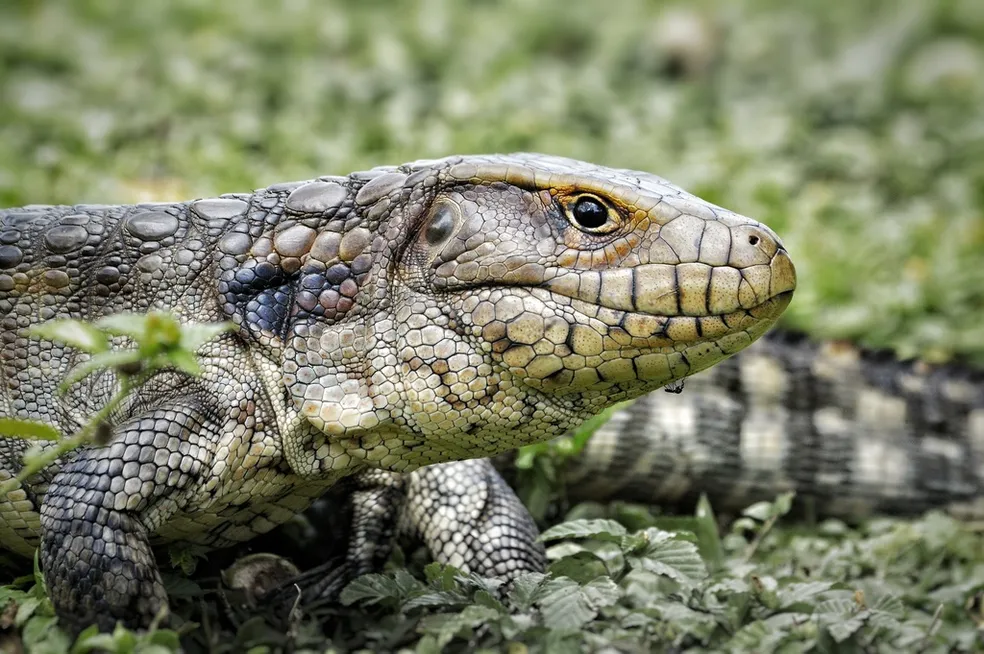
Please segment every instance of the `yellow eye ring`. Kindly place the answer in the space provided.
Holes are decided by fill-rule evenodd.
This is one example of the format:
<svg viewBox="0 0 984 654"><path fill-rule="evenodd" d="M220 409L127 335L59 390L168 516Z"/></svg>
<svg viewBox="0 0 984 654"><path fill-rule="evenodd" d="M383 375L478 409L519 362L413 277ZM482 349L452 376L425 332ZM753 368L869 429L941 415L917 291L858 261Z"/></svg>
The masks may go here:
<svg viewBox="0 0 984 654"><path fill-rule="evenodd" d="M576 228L581 231L592 234L607 234L619 228L622 222L620 215L611 205L595 195L589 194L572 195L559 199L569 222Z"/></svg>

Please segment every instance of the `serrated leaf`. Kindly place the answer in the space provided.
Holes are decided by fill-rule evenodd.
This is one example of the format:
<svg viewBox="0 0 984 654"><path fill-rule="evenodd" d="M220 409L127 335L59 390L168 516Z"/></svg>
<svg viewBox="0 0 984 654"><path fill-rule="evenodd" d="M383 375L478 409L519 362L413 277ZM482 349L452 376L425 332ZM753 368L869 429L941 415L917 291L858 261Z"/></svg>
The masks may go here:
<svg viewBox="0 0 984 654"><path fill-rule="evenodd" d="M420 581L405 569L402 568L395 571L393 575L393 580L399 592L400 598L407 598L416 593L423 592L427 589Z"/></svg>
<svg viewBox="0 0 984 654"><path fill-rule="evenodd" d="M545 574L536 572L522 572L512 581L512 586L508 594L510 602L519 610L524 611L528 609L533 603L538 592L544 584L547 577Z"/></svg>
<svg viewBox="0 0 984 654"><path fill-rule="evenodd" d="M582 590L589 601L595 608L599 608L615 604L620 598L622 593L620 588L610 577L598 577L587 583L582 586Z"/></svg>
<svg viewBox="0 0 984 654"><path fill-rule="evenodd" d="M118 621L112 635L117 651L127 652L134 651L137 640L137 636Z"/></svg>
<svg viewBox="0 0 984 654"><path fill-rule="evenodd" d="M550 629L562 632L572 632L577 630L597 615L597 610L579 584L566 577L558 577L548 582L542 590L538 604L542 613L544 626Z"/></svg>
<svg viewBox="0 0 984 654"><path fill-rule="evenodd" d="M116 647L114 638L112 634L95 632L91 633L87 629L85 637L80 636L73 647L72 654L85 654L89 652L100 651L116 651Z"/></svg>
<svg viewBox="0 0 984 654"><path fill-rule="evenodd" d="M828 623L825 626L828 632L835 642L842 643L850 638L864 626L864 622L860 617L856 617Z"/></svg>
<svg viewBox="0 0 984 654"><path fill-rule="evenodd" d="M502 579L482 576L473 572L465 574L459 572L456 581L469 589L473 589L493 595L504 585L505 581Z"/></svg>
<svg viewBox="0 0 984 654"><path fill-rule="evenodd" d="M433 591L418 595L409 599L402 604L402 609L407 612L417 608L426 607L433 607L456 608L466 600L461 594L444 591Z"/></svg>
<svg viewBox="0 0 984 654"><path fill-rule="evenodd" d="M583 551L573 555L566 556L549 564L548 571L555 576L568 577L580 583L586 582L600 575L608 574L610 572L607 564L590 551Z"/></svg>
<svg viewBox="0 0 984 654"><path fill-rule="evenodd" d="M474 600L477 605L484 606L494 610L501 614L507 613L503 604L486 590L478 590L474 596Z"/></svg>
<svg viewBox="0 0 984 654"><path fill-rule="evenodd" d="M634 554L645 550L649 545L649 540L644 531L638 531L627 535L622 538L619 546L623 553L628 554Z"/></svg>
<svg viewBox="0 0 984 654"><path fill-rule="evenodd" d="M795 491L790 491L778 495L773 503L773 515L778 516L782 516L788 514L791 509L796 495Z"/></svg>
<svg viewBox="0 0 984 654"><path fill-rule="evenodd" d="M422 632L432 634L435 638L438 649L442 649L460 632L473 629L491 620L498 618L499 614L494 610L484 606L472 605L455 614L440 614L424 617L421 621L418 629Z"/></svg>
<svg viewBox="0 0 984 654"><path fill-rule="evenodd" d="M590 520L579 520L569 521L555 526L543 532L540 536L539 541L547 541L565 538L595 538L620 542L622 537L627 533L625 528L616 521L605 519L594 519Z"/></svg>
<svg viewBox="0 0 984 654"><path fill-rule="evenodd" d="M396 601L400 599L400 588L394 580L383 574L367 574L359 577L350 582L342 591L339 598L342 604L347 606L359 603L367 605L371 605L390 600Z"/></svg>
<svg viewBox="0 0 984 654"><path fill-rule="evenodd" d="M35 421L10 418L0 418L0 437L17 438L32 440L46 440L51 441L58 440L63 436L58 429L50 425Z"/></svg>
<svg viewBox="0 0 984 654"><path fill-rule="evenodd" d="M780 604L780 608L787 609L795 605L803 603L809 603L823 593L830 589L834 584L828 581L818 581L814 582L793 583L777 591L777 596Z"/></svg>
<svg viewBox="0 0 984 654"><path fill-rule="evenodd" d="M174 574L163 575L163 580L166 592L170 598L190 598L203 596L204 592L198 583L186 577Z"/></svg>
<svg viewBox="0 0 984 654"><path fill-rule="evenodd" d="M875 596L874 601L869 603L870 610L881 612L894 618L901 619L905 617L905 608L902 601L898 596L892 594L884 593Z"/></svg>
<svg viewBox="0 0 984 654"><path fill-rule="evenodd" d="M650 528L650 545L642 555L626 557L630 567L642 569L671 579L682 584L691 585L706 577L707 573L706 567L697 549L696 545L690 542L674 539L671 534Z"/></svg>

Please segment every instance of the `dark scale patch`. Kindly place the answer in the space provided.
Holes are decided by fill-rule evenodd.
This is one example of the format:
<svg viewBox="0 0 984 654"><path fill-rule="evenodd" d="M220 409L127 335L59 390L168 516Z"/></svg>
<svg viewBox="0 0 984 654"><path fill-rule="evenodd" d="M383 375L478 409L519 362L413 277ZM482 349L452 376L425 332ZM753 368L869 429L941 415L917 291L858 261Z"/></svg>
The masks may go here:
<svg viewBox="0 0 984 654"><path fill-rule="evenodd" d="M234 322L244 327L261 342L267 342L269 335L282 337L294 297L291 277L280 268L268 262L249 259L240 264L234 256L223 256L219 262L221 271L217 287L218 292L225 300L223 308Z"/></svg>

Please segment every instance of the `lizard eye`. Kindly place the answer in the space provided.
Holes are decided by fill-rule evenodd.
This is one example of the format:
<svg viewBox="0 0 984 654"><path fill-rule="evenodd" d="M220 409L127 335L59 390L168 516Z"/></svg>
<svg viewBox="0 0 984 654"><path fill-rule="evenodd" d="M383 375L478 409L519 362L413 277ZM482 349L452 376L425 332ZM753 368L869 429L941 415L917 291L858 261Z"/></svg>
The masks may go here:
<svg viewBox="0 0 984 654"><path fill-rule="evenodd" d="M434 246L441 244L449 238L454 230L457 222L454 209L449 205L445 203L441 203L435 209L425 230L424 237L429 245Z"/></svg>
<svg viewBox="0 0 984 654"><path fill-rule="evenodd" d="M616 211L610 207L600 199L592 195L579 195L562 201L568 219L574 226L583 231L591 233L602 234L610 232L617 228L621 222Z"/></svg>

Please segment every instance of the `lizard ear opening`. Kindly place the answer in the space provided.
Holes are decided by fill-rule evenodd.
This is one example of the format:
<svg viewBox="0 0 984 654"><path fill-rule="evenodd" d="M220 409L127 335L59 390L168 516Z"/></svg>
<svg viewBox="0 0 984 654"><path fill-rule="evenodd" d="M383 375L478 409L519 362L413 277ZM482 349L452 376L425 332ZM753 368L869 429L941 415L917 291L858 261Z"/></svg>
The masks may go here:
<svg viewBox="0 0 984 654"><path fill-rule="evenodd" d="M423 238L427 245L436 250L445 244L454 235L461 223L461 210L457 204L449 200L441 198L435 201L430 213L425 222L423 229Z"/></svg>

